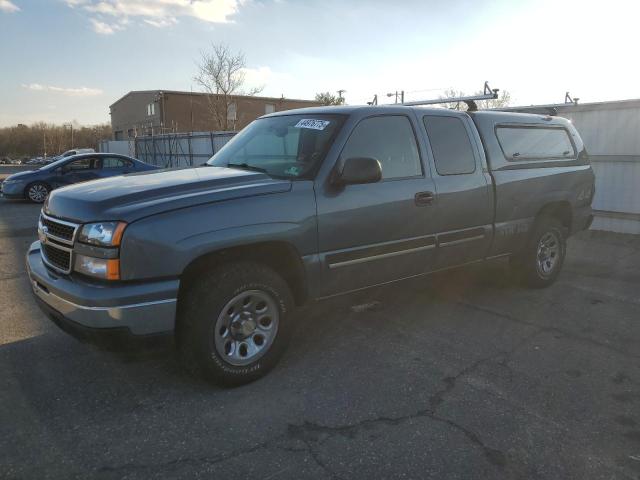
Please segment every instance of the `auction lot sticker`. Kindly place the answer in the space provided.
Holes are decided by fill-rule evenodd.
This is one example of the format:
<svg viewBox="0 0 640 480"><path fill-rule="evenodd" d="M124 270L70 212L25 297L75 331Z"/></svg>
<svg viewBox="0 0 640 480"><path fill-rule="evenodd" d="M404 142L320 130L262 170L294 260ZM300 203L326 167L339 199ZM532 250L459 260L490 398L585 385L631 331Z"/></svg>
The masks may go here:
<svg viewBox="0 0 640 480"><path fill-rule="evenodd" d="M313 119L301 119L295 126L295 128L304 128L318 130L324 130L328 124L329 125L330 121Z"/></svg>

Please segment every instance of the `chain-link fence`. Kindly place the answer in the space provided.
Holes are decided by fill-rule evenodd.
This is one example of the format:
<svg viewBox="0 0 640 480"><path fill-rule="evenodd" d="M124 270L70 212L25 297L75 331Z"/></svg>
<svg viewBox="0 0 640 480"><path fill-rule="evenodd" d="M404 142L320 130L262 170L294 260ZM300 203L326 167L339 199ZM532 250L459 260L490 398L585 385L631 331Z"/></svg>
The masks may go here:
<svg viewBox="0 0 640 480"><path fill-rule="evenodd" d="M105 141L100 143L99 148L101 152L119 153L132 156L146 163L167 168L202 165L234 136L236 132L195 132L191 133L177 133L136 137L135 139L119 141Z"/></svg>

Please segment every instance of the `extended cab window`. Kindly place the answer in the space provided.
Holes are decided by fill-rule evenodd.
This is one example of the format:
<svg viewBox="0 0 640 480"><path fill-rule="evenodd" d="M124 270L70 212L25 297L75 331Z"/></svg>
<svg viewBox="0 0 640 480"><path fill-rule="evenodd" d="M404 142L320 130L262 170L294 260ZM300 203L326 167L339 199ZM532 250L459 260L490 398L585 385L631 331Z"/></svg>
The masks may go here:
<svg viewBox="0 0 640 480"><path fill-rule="evenodd" d="M379 160L382 166L382 178L387 179L420 176L422 172L420 158L414 133L408 118L404 116L390 116L373 117L362 120L355 128L351 134L342 152L341 156L344 160L355 157L370 157Z"/></svg>
<svg viewBox="0 0 640 480"><path fill-rule="evenodd" d="M425 116L423 120L426 128L434 159L436 169L439 175L453 175L474 173L476 166L472 145L465 127L461 119L453 117L443 116Z"/></svg>
<svg viewBox="0 0 640 480"><path fill-rule="evenodd" d="M498 127L496 130L497 137L507 161L529 160L568 159L575 158L575 151L568 134L564 128L540 127L517 127Z"/></svg>

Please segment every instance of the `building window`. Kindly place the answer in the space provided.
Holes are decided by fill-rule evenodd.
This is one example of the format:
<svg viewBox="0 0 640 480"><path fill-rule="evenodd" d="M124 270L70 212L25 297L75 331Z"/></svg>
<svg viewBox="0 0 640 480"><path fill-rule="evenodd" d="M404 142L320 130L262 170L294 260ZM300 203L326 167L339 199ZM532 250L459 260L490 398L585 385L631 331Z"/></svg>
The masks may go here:
<svg viewBox="0 0 640 480"><path fill-rule="evenodd" d="M155 103L151 102L153 103L148 104L147 107L147 114L148 116L152 116L155 115Z"/></svg>
<svg viewBox="0 0 640 480"><path fill-rule="evenodd" d="M275 113L275 105L273 104L267 104L269 103L265 104L265 114Z"/></svg>

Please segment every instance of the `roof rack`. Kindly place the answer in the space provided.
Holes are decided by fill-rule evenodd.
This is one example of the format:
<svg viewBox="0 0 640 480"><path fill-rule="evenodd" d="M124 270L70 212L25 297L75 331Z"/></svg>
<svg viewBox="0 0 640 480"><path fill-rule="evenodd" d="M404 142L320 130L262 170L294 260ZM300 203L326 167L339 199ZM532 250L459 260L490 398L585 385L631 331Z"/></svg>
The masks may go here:
<svg viewBox="0 0 640 480"><path fill-rule="evenodd" d="M521 113L532 113L544 115L555 116L558 114L558 107L574 106L578 105L579 98L572 98L569 92L565 92L565 99L564 103L534 105L527 106L505 107L490 109L494 111L499 111Z"/></svg>
<svg viewBox="0 0 640 480"><path fill-rule="evenodd" d="M433 99L405 102L401 105L409 106L432 105L447 103L466 103L468 107L468 111L477 111L478 108L475 102L479 100L484 100L497 99L499 89L491 89L487 80L484 84L483 94L479 95Z"/></svg>

